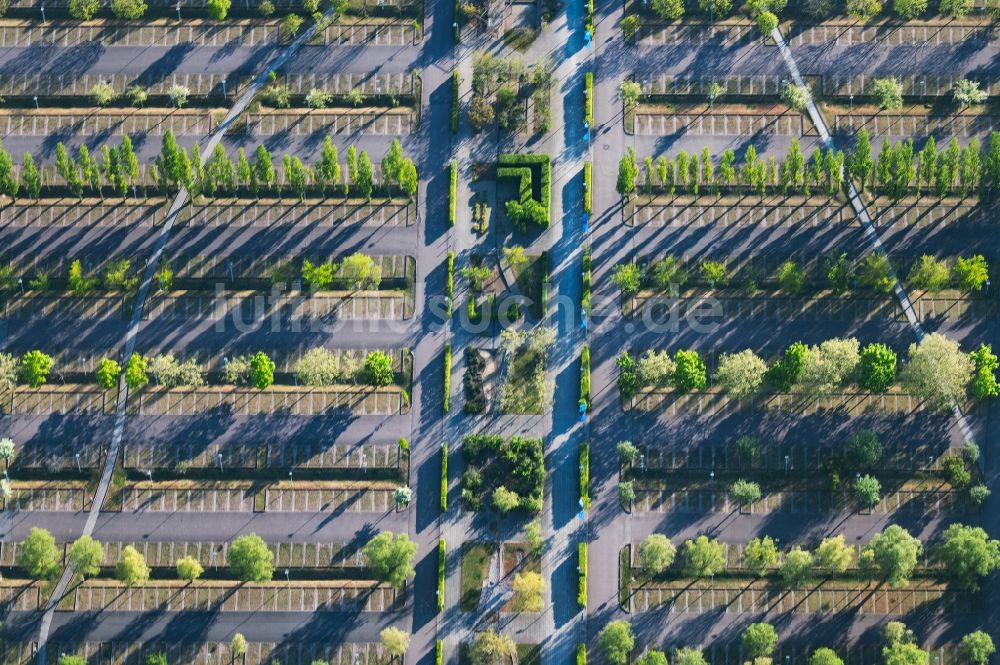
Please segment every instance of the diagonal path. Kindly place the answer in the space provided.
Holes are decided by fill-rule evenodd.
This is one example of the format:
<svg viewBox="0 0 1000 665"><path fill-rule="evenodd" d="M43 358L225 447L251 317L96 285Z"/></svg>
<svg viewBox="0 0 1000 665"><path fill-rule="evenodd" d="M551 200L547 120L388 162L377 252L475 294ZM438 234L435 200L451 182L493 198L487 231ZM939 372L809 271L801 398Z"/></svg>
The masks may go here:
<svg viewBox="0 0 1000 665"><path fill-rule="evenodd" d="M174 222L190 198L186 188L181 188L173 200L158 235L153 252L147 262L134 305L132 318L126 331L122 358L127 360L133 353L144 306L158 265ZM261 73L233 105L225 118L209 137L201 154L202 163L206 161L231 124L244 111L267 81L269 72L275 70L296 53L315 33L317 26L315 22L306 31L270 61ZM119 382L115 420L109 452L90 510L80 536L88 536L93 533L103 504L107 495L122 441L127 416L126 411L127 389L123 373ZM46 646L55 610L75 573L72 565L67 565L52 592L40 623L38 645L38 664L46 664ZM333 6L326 11L327 18L335 12Z"/></svg>
<svg viewBox="0 0 1000 665"><path fill-rule="evenodd" d="M886 258L887 253L881 241L876 225L871 216L852 179L847 177L846 181L848 197L855 214L862 224L865 237L871 245L874 252ZM898 277L893 270L891 277L894 282L893 292L905 314L910 327L919 344L924 338L925 332L915 313L911 299ZM779 29L775 28L772 35L796 85L806 87L792 53ZM835 149L835 144L829 132L824 119L814 101L810 98L807 105L807 110L812 121L819 132L821 141L826 148ZM972 441L974 436L968 422L957 403L953 403L951 408L965 441Z"/></svg>

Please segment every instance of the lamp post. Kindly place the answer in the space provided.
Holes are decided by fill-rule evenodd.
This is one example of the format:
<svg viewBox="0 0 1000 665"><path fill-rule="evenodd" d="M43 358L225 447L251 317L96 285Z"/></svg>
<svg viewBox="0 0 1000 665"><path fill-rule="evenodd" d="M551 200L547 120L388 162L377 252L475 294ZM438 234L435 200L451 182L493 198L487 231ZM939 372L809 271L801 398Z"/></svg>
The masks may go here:
<svg viewBox="0 0 1000 665"><path fill-rule="evenodd" d="M46 19L45 14L45 10L44 5L41 5L40 8L42 19L43 23Z"/></svg>
<svg viewBox="0 0 1000 665"><path fill-rule="evenodd" d="M225 78L223 78L221 82L222 89L223 93L223 97L226 98L227 96L227 82Z"/></svg>
<svg viewBox="0 0 1000 665"><path fill-rule="evenodd" d="M789 470L790 455L786 455L784 456L785 468L785 473L787 474Z"/></svg>
<svg viewBox="0 0 1000 665"><path fill-rule="evenodd" d="M152 471L151 469L147 469L146 472L149 482L152 483Z"/></svg>
<svg viewBox="0 0 1000 665"><path fill-rule="evenodd" d="M221 452L217 452L216 457L220 472L220 473L224 473L223 460L223 456Z"/></svg>
<svg viewBox="0 0 1000 665"><path fill-rule="evenodd" d="M36 109L37 111L40 107L38 97L39 96L35 95L34 94L33 99Z"/></svg>
<svg viewBox="0 0 1000 665"><path fill-rule="evenodd" d="M78 472L82 472L82 470L80 460L80 455L77 451L74 455L75 462L78 470Z"/></svg>
<svg viewBox="0 0 1000 665"><path fill-rule="evenodd" d="M181 18L181 7L180 0L178 0L178 2L176 8L177 13L177 17L180 22Z"/></svg>
<svg viewBox="0 0 1000 665"><path fill-rule="evenodd" d="M286 578L286 582L290 582L290 571L287 567L284 571Z"/></svg>
<svg viewBox="0 0 1000 665"><path fill-rule="evenodd" d="M20 289L21 293L23 296L25 291L23 283L23 278L18 277L18 281L17 279Z"/></svg>

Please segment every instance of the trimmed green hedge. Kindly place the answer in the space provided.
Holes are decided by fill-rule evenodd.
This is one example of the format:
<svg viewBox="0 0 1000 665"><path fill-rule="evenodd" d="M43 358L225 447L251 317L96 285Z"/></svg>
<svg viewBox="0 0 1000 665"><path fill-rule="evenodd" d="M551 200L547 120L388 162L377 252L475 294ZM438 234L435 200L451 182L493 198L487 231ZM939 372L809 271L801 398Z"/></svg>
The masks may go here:
<svg viewBox="0 0 1000 665"><path fill-rule="evenodd" d="M577 645L576 654L576 661L577 665L587 665L587 651L586 646L583 642Z"/></svg>
<svg viewBox="0 0 1000 665"><path fill-rule="evenodd" d="M461 0L455 0L454 7L453 22L454 26L453 30L454 32L453 39L455 44L460 44L461 40L462 15L461 10Z"/></svg>
<svg viewBox="0 0 1000 665"><path fill-rule="evenodd" d="M580 497L583 503L584 509L589 509L591 503L591 499L589 495L589 443L582 443L579 452L579 485Z"/></svg>
<svg viewBox="0 0 1000 665"><path fill-rule="evenodd" d="M586 0L585 7L584 28L589 31L593 42L595 36L595 5L594 0Z"/></svg>
<svg viewBox="0 0 1000 665"><path fill-rule="evenodd" d="M590 128L594 127L593 105L594 89L594 73L587 71L585 75L585 120Z"/></svg>
<svg viewBox="0 0 1000 665"><path fill-rule="evenodd" d="M578 544L578 603L580 607L585 609L587 605L587 579L588 557L588 548L587 543L582 542Z"/></svg>
<svg viewBox="0 0 1000 665"><path fill-rule="evenodd" d="M591 405L591 380L590 357L589 345L584 345L581 352L580 381L580 401L586 404L586 408L589 412Z"/></svg>
<svg viewBox="0 0 1000 665"><path fill-rule="evenodd" d="M591 252L590 247L586 246L583 251L583 258L581 308L589 317L591 309L591 291L592 281Z"/></svg>
<svg viewBox="0 0 1000 665"><path fill-rule="evenodd" d="M549 268L549 259L548 250L544 250L540 256L539 261L541 262L542 282L540 310L543 319L547 309L547 305L550 273Z"/></svg>
<svg viewBox="0 0 1000 665"><path fill-rule="evenodd" d="M443 641L437 639L435 647L435 653L436 665L442 665L443 661Z"/></svg>
<svg viewBox="0 0 1000 665"><path fill-rule="evenodd" d="M454 273L455 255L453 251L448 252L446 267L446 294L448 301L448 316L451 316L453 309L454 287Z"/></svg>
<svg viewBox="0 0 1000 665"><path fill-rule="evenodd" d="M437 611L443 611L445 603L445 590L446 568L446 544L444 539L439 539L439 546L438 580L437 597Z"/></svg>
<svg viewBox="0 0 1000 665"><path fill-rule="evenodd" d="M451 131L454 135L458 133L459 125L460 97L460 80L457 68L452 75L452 91L451 114Z"/></svg>
<svg viewBox="0 0 1000 665"><path fill-rule="evenodd" d="M442 449L440 499L441 512L446 512L448 507L448 463L449 447L448 443L442 443Z"/></svg>
<svg viewBox="0 0 1000 665"><path fill-rule="evenodd" d="M446 343L444 347L444 388L443 411L446 415L450 410L450 375L452 350L450 343Z"/></svg>
<svg viewBox="0 0 1000 665"><path fill-rule="evenodd" d="M592 213L592 200L593 196L592 185L592 163L588 160L584 165L584 211L589 214Z"/></svg>
<svg viewBox="0 0 1000 665"><path fill-rule="evenodd" d="M457 190L458 168L457 161L453 159L450 163L450 179L449 202L449 226L454 227L456 221L457 211Z"/></svg>
<svg viewBox="0 0 1000 665"><path fill-rule="evenodd" d="M539 197L535 200L543 206L543 218L536 221L545 228L550 224L551 198L551 160L548 154L503 154L498 158L497 179L514 178L519 179L519 197L518 202L523 205L530 199L534 199L534 190L537 183ZM537 173L538 183L534 182Z"/></svg>

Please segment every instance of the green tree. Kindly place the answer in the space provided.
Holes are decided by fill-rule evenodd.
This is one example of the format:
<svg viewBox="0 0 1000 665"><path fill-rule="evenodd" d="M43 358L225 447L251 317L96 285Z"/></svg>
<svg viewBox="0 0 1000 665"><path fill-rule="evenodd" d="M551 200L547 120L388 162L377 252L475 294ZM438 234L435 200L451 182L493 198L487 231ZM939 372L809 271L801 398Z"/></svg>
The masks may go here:
<svg viewBox="0 0 1000 665"><path fill-rule="evenodd" d="M905 643L899 642L883 648L883 658L885 665L928 665L929 659L928 653L913 643Z"/></svg>
<svg viewBox="0 0 1000 665"><path fill-rule="evenodd" d="M955 523L948 526L944 533L942 542L933 549L934 557L943 564L948 575L957 581L962 588L971 591L977 591L979 587L979 580L1000 567L1000 541L990 538L982 528Z"/></svg>
<svg viewBox="0 0 1000 665"><path fill-rule="evenodd" d="M674 360L676 366L673 377L674 387L681 393L704 389L707 384L707 369L696 350L678 350L675 355Z"/></svg>
<svg viewBox="0 0 1000 665"><path fill-rule="evenodd" d="M788 392L801 380L804 360L809 348L801 342L795 342L786 349L781 359L769 369L767 379L775 389L781 392Z"/></svg>
<svg viewBox="0 0 1000 665"><path fill-rule="evenodd" d="M668 660L666 654L661 651L651 649L647 651L636 661L637 665L668 665Z"/></svg>
<svg viewBox="0 0 1000 665"><path fill-rule="evenodd" d="M19 182L13 168L13 162L11 157L0 141L0 194L7 196L13 201L16 197L20 186Z"/></svg>
<svg viewBox="0 0 1000 665"><path fill-rule="evenodd" d="M362 253L355 253L343 259L337 271L337 277L344 282L347 287L353 289L377 289L381 281L381 266L371 257Z"/></svg>
<svg viewBox="0 0 1000 665"><path fill-rule="evenodd" d="M245 187L250 187L256 196L258 187L252 166L246 157L243 147L237 149L237 158L235 170L237 181Z"/></svg>
<svg viewBox="0 0 1000 665"><path fill-rule="evenodd" d="M883 453L883 446L877 435L872 430L862 430L849 437L847 451L851 462L858 467L864 469L875 467L881 461Z"/></svg>
<svg viewBox="0 0 1000 665"><path fill-rule="evenodd" d="M781 101L792 109L801 113L806 111L811 100L811 94L809 90L806 86L801 86L786 82L781 92ZM770 34L769 30L766 34Z"/></svg>
<svg viewBox="0 0 1000 665"><path fill-rule="evenodd" d="M779 266L776 274L779 285L781 289L792 294L797 294L803 290L805 286L805 273L801 266L793 260L787 260Z"/></svg>
<svg viewBox="0 0 1000 665"><path fill-rule="evenodd" d="M630 623L622 620L610 621L599 634L598 643L601 650L609 662L613 665L625 665L628 661L630 652L634 649L635 642Z"/></svg>
<svg viewBox="0 0 1000 665"><path fill-rule="evenodd" d="M381 162L381 173L383 180L387 185L399 184L399 175L405 158L403 152L402 147L398 139L394 138L390 147Z"/></svg>
<svg viewBox="0 0 1000 665"><path fill-rule="evenodd" d="M515 574L512 584L513 595L511 603L515 612L541 612L543 607L542 595L544 588L544 583L542 577L538 572L524 571Z"/></svg>
<svg viewBox="0 0 1000 665"><path fill-rule="evenodd" d="M867 22L882 12L882 0L847 0L847 10L850 17L860 21Z"/></svg>
<svg viewBox="0 0 1000 665"><path fill-rule="evenodd" d="M245 655L247 647L247 642L245 636L241 633L235 633L230 644L230 651L232 656L239 658Z"/></svg>
<svg viewBox="0 0 1000 665"><path fill-rule="evenodd" d="M814 650L810 657L809 665L844 665L842 659L830 648L823 647Z"/></svg>
<svg viewBox="0 0 1000 665"><path fill-rule="evenodd" d="M952 274L954 281L959 288L965 291L979 291L989 279L988 265L983 255L977 254L970 257L959 257L952 269Z"/></svg>
<svg viewBox="0 0 1000 665"><path fill-rule="evenodd" d="M298 156L294 157L285 155L283 161L286 182L293 195L297 197L300 201L304 200L309 177L309 171Z"/></svg>
<svg viewBox="0 0 1000 665"><path fill-rule="evenodd" d="M38 388L46 382L53 363L52 358L39 350L31 350L22 355L20 371L21 379L32 388Z"/></svg>
<svg viewBox="0 0 1000 665"><path fill-rule="evenodd" d="M846 385L853 379L860 361L859 344L857 340L852 338L845 339L835 338L824 341L819 346L810 346L804 357L800 383L806 393L812 395L831 395Z"/></svg>
<svg viewBox="0 0 1000 665"><path fill-rule="evenodd" d="M651 534L640 543L638 549L639 564L645 577L652 578L665 572L673 562L676 554L676 548L664 534Z"/></svg>
<svg viewBox="0 0 1000 665"><path fill-rule="evenodd" d="M762 385L768 369L766 362L751 350L747 349L734 354L725 353L721 355L715 375L715 381L729 396L739 399L749 397L757 393Z"/></svg>
<svg viewBox="0 0 1000 665"><path fill-rule="evenodd" d="M121 374L121 368L118 362L112 359L102 358L95 373L97 383L102 389L107 390L115 388L118 384L119 378Z"/></svg>
<svg viewBox="0 0 1000 665"><path fill-rule="evenodd" d="M884 581L894 588L904 585L911 575L923 550L921 542L902 527L892 524L882 532L875 535L863 549L860 558L860 565L866 573Z"/></svg>
<svg viewBox="0 0 1000 665"><path fill-rule="evenodd" d="M132 587L147 581L150 573L150 569L141 553L132 546L128 545L122 551L121 556L116 565L116 569L115 574L117 579L122 582L128 587Z"/></svg>
<svg viewBox="0 0 1000 665"><path fill-rule="evenodd" d="M700 650L693 648L685 648L681 647L674 652L673 665L708 665L707 661L703 654Z"/></svg>
<svg viewBox="0 0 1000 665"><path fill-rule="evenodd" d="M271 580L274 572L274 554L267 546L263 539L255 534L247 534L237 538L230 543L227 553L227 564L232 574L241 581L263 583Z"/></svg>
<svg viewBox="0 0 1000 665"><path fill-rule="evenodd" d="M725 567L725 548L723 544L702 534L694 539L685 541L683 546L684 550L683 562L684 566L684 574L693 577L706 577L721 572Z"/></svg>
<svg viewBox="0 0 1000 665"><path fill-rule="evenodd" d="M881 109L885 110L889 110L901 108L903 104L902 90L902 86L896 78L891 77L889 78L875 79L872 88L872 95ZM926 2L926 0L894 0L894 4L901 2Z"/></svg>
<svg viewBox="0 0 1000 665"><path fill-rule="evenodd" d="M217 21L221 21L225 19L230 8L231 0L208 0L207 5L207 10L210 18Z"/></svg>
<svg viewBox="0 0 1000 665"><path fill-rule="evenodd" d="M515 510L520 504L520 496L515 492L501 485L494 490L492 494L492 506L500 513L505 514Z"/></svg>
<svg viewBox="0 0 1000 665"><path fill-rule="evenodd" d="M146 372L147 366L147 362L145 358L139 354L133 352L126 364L125 373L125 381L127 386L132 390L140 388L148 383L148 377Z"/></svg>
<svg viewBox="0 0 1000 665"><path fill-rule="evenodd" d="M370 200L373 192L374 183L373 178L373 167L370 159L366 151L362 150L359 154L357 168L357 175L355 179L355 183L359 190L359 192L366 200Z"/></svg>
<svg viewBox="0 0 1000 665"><path fill-rule="evenodd" d="M935 183L937 171L938 155L936 144L933 136L928 138L924 147L918 155L919 166L917 172L917 191L918 195L922 193L922 186L932 187Z"/></svg>
<svg viewBox="0 0 1000 665"><path fill-rule="evenodd" d="M762 11L755 19L757 27L762 37L767 37L771 35L778 26L779 21L776 15L769 11Z"/></svg>
<svg viewBox="0 0 1000 665"><path fill-rule="evenodd" d="M971 392L976 399L984 399L997 396L1000 392L1000 385L997 380L996 371L1000 364L996 355L992 353L991 345L981 344L979 348L970 354L975 368L971 386ZM975 463L974 459L971 463Z"/></svg>
<svg viewBox="0 0 1000 665"><path fill-rule="evenodd" d="M992 639L989 634L982 631L975 631L964 636L960 643L959 652L969 665L987 665L991 657L995 652L995 647Z"/></svg>
<svg viewBox="0 0 1000 665"><path fill-rule="evenodd" d="M752 539L745 545L743 553L743 564L752 575L762 576L779 562L779 554L776 542L769 535Z"/></svg>
<svg viewBox="0 0 1000 665"><path fill-rule="evenodd" d="M682 17L684 13L684 4L683 0L652 0L652 9L659 17L665 20L676 20Z"/></svg>
<svg viewBox="0 0 1000 665"><path fill-rule="evenodd" d="M618 486L619 501L627 508L631 506L632 502L634 502L636 495L633 481L621 481Z"/></svg>
<svg viewBox="0 0 1000 665"><path fill-rule="evenodd" d="M386 386L391 384L394 379L394 374L392 357L387 353L383 351L371 351L366 357L364 365L364 373L369 384L377 388Z"/></svg>
<svg viewBox="0 0 1000 665"><path fill-rule="evenodd" d="M364 548L364 552L375 579L381 582L387 582L398 588L402 587L406 580L412 579L415 575L414 562L417 550L417 544L410 541L406 533L395 535L390 532L381 532L367 543Z"/></svg>
<svg viewBox="0 0 1000 665"><path fill-rule="evenodd" d="M499 634L491 630L487 630L477 634L469 650L469 655L472 665L505 665L517 657L517 646L509 636Z"/></svg>
<svg viewBox="0 0 1000 665"><path fill-rule="evenodd" d="M638 166L634 149L629 147L624 156L620 159L616 185L616 189L620 195L628 199L635 190L635 180L638 174ZM682 171L679 167L678 172ZM686 167L684 171L686 175Z"/></svg>
<svg viewBox="0 0 1000 665"><path fill-rule="evenodd" d="M255 152L255 157L253 165L253 181L261 185L267 190L271 189L275 182L276 178L276 174L271 154L264 145L258 145Z"/></svg>
<svg viewBox="0 0 1000 665"><path fill-rule="evenodd" d="M879 343L870 343L861 350L860 357L858 382L861 387L873 393L885 393L896 381L896 354L886 345Z"/></svg>
<svg viewBox="0 0 1000 665"><path fill-rule="evenodd" d="M815 563L817 568L831 575L839 575L844 573L853 562L854 558L854 549L845 544L845 539L843 535L825 537L815 551Z"/></svg>
<svg viewBox="0 0 1000 665"><path fill-rule="evenodd" d="M928 254L924 254L914 263L909 274L908 281L911 288L933 291L939 291L947 287L950 282L950 272L948 266L943 260L939 260Z"/></svg>
<svg viewBox="0 0 1000 665"><path fill-rule="evenodd" d="M863 191L871 176L874 164L872 156L872 152L869 134L867 129L861 129L858 133L857 138L857 142L849 163L850 173L852 177L857 178L861 191Z"/></svg>
<svg viewBox="0 0 1000 665"><path fill-rule="evenodd" d="M82 536L71 545L68 555L68 562L77 573L84 577L92 577L98 574L104 557L104 550L102 544L89 536Z"/></svg>
<svg viewBox="0 0 1000 665"><path fill-rule="evenodd" d="M390 656L398 658L403 656L409 648L410 640L410 634L402 629L390 626L383 629L380 633L380 642Z"/></svg>
<svg viewBox="0 0 1000 665"><path fill-rule="evenodd" d="M895 14L904 20L911 20L927 12L927 0L893 0L893 10Z"/></svg>
<svg viewBox="0 0 1000 665"><path fill-rule="evenodd" d="M749 660L768 657L772 654L777 644L777 633L770 623L751 623L740 637L744 653Z"/></svg>
<svg viewBox="0 0 1000 665"><path fill-rule="evenodd" d="M193 581L197 579L203 574L204 570L199 561L191 556L186 556L177 560L176 565L176 572L179 579L189 581Z"/></svg>
<svg viewBox="0 0 1000 665"><path fill-rule="evenodd" d="M259 351L251 356L249 360L250 370L250 382L255 388L263 390L272 385L274 381L274 371L276 367L274 361L270 359L266 353Z"/></svg>
<svg viewBox="0 0 1000 665"><path fill-rule="evenodd" d="M70 0L69 5L69 12L72 17L81 20L90 20L97 12L99 8L99 0Z"/></svg>
<svg viewBox="0 0 1000 665"><path fill-rule="evenodd" d="M908 351L909 360L901 373L902 386L912 395L927 402L929 408L941 410L949 408L951 404L964 398L974 371L974 361L966 354L961 351L957 342L937 333L930 333L918 344L911 344Z"/></svg>
<svg viewBox="0 0 1000 665"><path fill-rule="evenodd" d="M786 587L793 588L800 585L807 580L810 575L813 564L813 555L807 550L803 550L800 546L796 546L785 555L784 560L779 568L779 573Z"/></svg>
<svg viewBox="0 0 1000 665"><path fill-rule="evenodd" d="M23 157L22 163L21 182L28 196L33 199L38 200L40 196L41 186L41 175L35 161L30 153L25 153Z"/></svg>
<svg viewBox="0 0 1000 665"><path fill-rule="evenodd" d="M891 263L885 255L873 252L866 256L859 272L859 281L863 287L882 293L889 293L895 285L896 281L893 275Z"/></svg>
<svg viewBox="0 0 1000 665"><path fill-rule="evenodd" d="M112 0L112 10L117 18L128 20L136 20L142 17L147 10L147 3L143 0Z"/></svg>
<svg viewBox="0 0 1000 665"><path fill-rule="evenodd" d="M632 262L615 265L611 278L612 283L620 288L624 297L628 297L638 292L641 286L642 280L642 272L638 265Z"/></svg>
<svg viewBox="0 0 1000 665"><path fill-rule="evenodd" d="M37 527L33 527L26 538L19 543L17 552L16 565L25 571L30 578L38 580L52 578L59 572L60 564L60 553L55 544L54 538L47 530Z"/></svg>
<svg viewBox="0 0 1000 665"><path fill-rule="evenodd" d="M294 38L298 33L304 21L298 14L293 13L289 13L281 20L279 28L280 32L288 39Z"/></svg>
<svg viewBox="0 0 1000 665"><path fill-rule="evenodd" d="M976 104L981 104L985 102L988 96L987 91L980 89L980 85L978 81L973 81L963 78L954 82L952 90L953 99L964 108ZM941 6L946 6L964 13L968 13L966 7L972 4L971 2L960 0L942 0Z"/></svg>
<svg viewBox="0 0 1000 665"><path fill-rule="evenodd" d="M335 186L340 180L341 174L341 168L337 148L332 142L329 136L326 136L321 151L321 155L319 163L315 166L315 178L317 183L320 187L322 195L326 197L326 189L327 185L331 185Z"/></svg>

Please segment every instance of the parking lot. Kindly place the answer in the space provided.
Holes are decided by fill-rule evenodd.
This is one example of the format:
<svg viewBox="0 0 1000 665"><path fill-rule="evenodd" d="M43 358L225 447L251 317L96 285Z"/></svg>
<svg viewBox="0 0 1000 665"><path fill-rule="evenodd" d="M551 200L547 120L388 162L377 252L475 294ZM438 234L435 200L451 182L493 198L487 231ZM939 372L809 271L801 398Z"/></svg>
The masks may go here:
<svg viewBox="0 0 1000 665"><path fill-rule="evenodd" d="M849 46L854 44L879 43L885 46L911 44L946 44L973 43L978 47L994 46L999 42L996 27L977 25L907 26L868 26L845 23L804 27L793 30L788 39L791 46L836 44Z"/></svg>
<svg viewBox="0 0 1000 665"><path fill-rule="evenodd" d="M389 388L377 389L344 386L336 389L314 389L285 387L263 391L240 389L199 388L195 389L157 389L147 388L129 395L129 412L140 416L165 415L179 416L200 414L221 410L236 415L265 415L276 414L314 416L343 411L359 416L372 415L392 415L400 413L404 405L400 390Z"/></svg>
<svg viewBox="0 0 1000 665"><path fill-rule="evenodd" d="M395 599L395 589L370 582L278 583L266 585L218 582L183 583L151 582L130 589L118 583L89 580L69 593L60 604L60 610L87 611L157 611L176 612L193 610L227 612L306 612L345 611L382 612L392 607Z"/></svg>
<svg viewBox="0 0 1000 665"><path fill-rule="evenodd" d="M353 111L335 111L329 110L307 111L271 111L261 114L249 113L245 115L246 133L252 136L266 136L279 135L306 136L318 133L328 135L364 133L368 135L402 137L410 134L413 124L413 114L409 109L403 108L390 109L370 109L366 108Z"/></svg>
<svg viewBox="0 0 1000 665"><path fill-rule="evenodd" d="M385 513L394 508L393 489L361 483L341 483L339 487L316 488L307 487L295 488L268 486L255 486L252 482L228 483L229 487L213 487L209 481L195 485L165 482L154 482L151 488L148 483L126 486L121 491L121 511L126 512L254 512L257 507L266 512L366 512ZM263 492L262 500L257 498Z"/></svg>
<svg viewBox="0 0 1000 665"><path fill-rule="evenodd" d="M382 292L327 292L308 295L283 295L273 296L268 292L230 292L219 296L208 293L193 293L181 295L154 295L149 300L143 314L143 320L221 320L231 316L243 321L260 320L275 320L307 322L311 320L333 321L338 320L403 320L411 315L413 307L411 294L404 292L386 291Z"/></svg>
<svg viewBox="0 0 1000 665"><path fill-rule="evenodd" d="M84 482L58 481L21 481L12 484L12 497L4 502L4 509L10 511L78 512L89 509L91 501L91 493L86 488Z"/></svg>
<svg viewBox="0 0 1000 665"><path fill-rule="evenodd" d="M148 565L154 568L174 568L178 559L189 556L197 560L205 568L224 566L228 555L229 542L196 542L158 541L143 541L135 542L103 542L105 553L104 561L106 565L114 565L120 558L122 549L130 545L142 554ZM357 547L348 547L341 543L278 542L269 546L275 557L275 566L279 568L312 569L336 568L354 573L367 565L361 549Z"/></svg>
<svg viewBox="0 0 1000 665"><path fill-rule="evenodd" d="M674 45L683 43L712 44L723 46L731 46L755 37L753 25L747 24L730 25L708 24L688 24L683 25L650 25L642 27L639 38L643 45L660 46Z"/></svg>
<svg viewBox="0 0 1000 665"><path fill-rule="evenodd" d="M293 204L289 202L241 202L237 205L227 204L209 204L192 209L188 208L179 215L176 224L191 227L199 226L233 228L244 227L261 227L266 228L299 225L311 225L319 227L329 227L347 224L353 225L403 227L416 224L416 211L412 202L386 201L375 201L367 202L362 199L354 199L342 204L332 204L309 201L304 204Z"/></svg>
<svg viewBox="0 0 1000 665"><path fill-rule="evenodd" d="M949 591L942 585L929 582L912 582L907 588L893 589L874 583L847 586L841 582L823 582L810 589L800 590L781 589L759 581L749 581L740 588L727 588L722 585L698 584L693 589L691 584L652 584L633 591L630 604L634 611L646 611L666 607L666 611L680 613L698 613L723 611L727 613L829 613L849 611L861 614L892 615L905 615L919 609L960 613L969 611L967 594L956 591Z"/></svg>
<svg viewBox="0 0 1000 665"><path fill-rule="evenodd" d="M801 137L804 133L808 122L800 113L776 113L772 114L750 113L669 113L650 111L644 111L641 107L634 112L634 134L639 135L650 135L657 136L682 134L697 135L744 136L758 134Z"/></svg>
<svg viewBox="0 0 1000 665"><path fill-rule="evenodd" d="M882 113L876 115L857 113L833 113L830 128L832 132L842 134L853 134L865 128L872 137L890 136L914 139L933 135L942 144L951 137L966 138L975 136L983 139L1000 126L1000 117L992 115L968 114L941 116Z"/></svg>
<svg viewBox="0 0 1000 665"><path fill-rule="evenodd" d="M398 469L400 462L399 444L326 444L303 442L270 442L266 443L234 442L229 443L185 441L167 443L138 441L125 443L123 447L123 467L129 469L173 469L181 467L191 469L242 469L285 468L323 470L335 469L368 471L373 470Z"/></svg>
<svg viewBox="0 0 1000 665"><path fill-rule="evenodd" d="M138 113L131 110L117 113L107 111L82 113L38 111L0 113L0 134L4 137L44 137L56 134L67 135L73 134L113 136L118 137L128 135L132 137L139 135L160 136L169 131L181 136L205 136L213 126L211 110L188 109L175 111L166 115L160 114Z"/></svg>
<svg viewBox="0 0 1000 665"><path fill-rule="evenodd" d="M103 391L95 385L67 385L47 385L36 389L20 386L13 390L0 390L0 412L9 415L44 415L73 413L78 414L84 413L113 415L117 398L115 391Z"/></svg>

